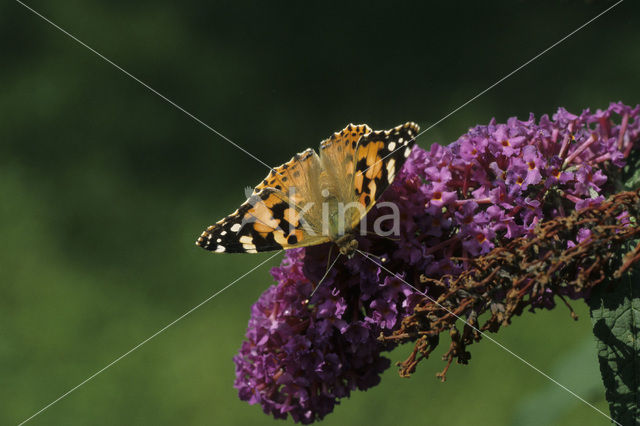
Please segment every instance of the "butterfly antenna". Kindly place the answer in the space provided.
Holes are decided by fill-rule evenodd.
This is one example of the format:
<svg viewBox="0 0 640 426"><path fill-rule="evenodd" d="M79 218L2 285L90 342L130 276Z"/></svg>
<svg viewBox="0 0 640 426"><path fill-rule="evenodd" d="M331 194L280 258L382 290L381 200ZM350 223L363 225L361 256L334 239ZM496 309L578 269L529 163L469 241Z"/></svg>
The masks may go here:
<svg viewBox="0 0 640 426"><path fill-rule="evenodd" d="M375 254L358 249L355 250L361 253L361 254L366 256L367 257L371 257L376 259L382 264L386 263L389 259L387 257L374 255Z"/></svg>
<svg viewBox="0 0 640 426"><path fill-rule="evenodd" d="M338 255L327 269L327 270L312 292L308 299L309 300L312 298L315 293L320 287L323 282L341 255L339 252Z"/></svg>

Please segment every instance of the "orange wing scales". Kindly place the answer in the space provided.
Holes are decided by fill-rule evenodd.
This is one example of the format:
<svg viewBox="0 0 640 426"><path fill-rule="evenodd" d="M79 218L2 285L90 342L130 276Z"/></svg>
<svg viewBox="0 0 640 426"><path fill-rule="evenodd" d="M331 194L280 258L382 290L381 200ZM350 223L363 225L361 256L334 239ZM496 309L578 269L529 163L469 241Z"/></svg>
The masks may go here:
<svg viewBox="0 0 640 426"><path fill-rule="evenodd" d="M263 188L255 193L235 212L205 230L195 243L199 246L213 252L242 253L251 253L300 247L321 243L322 236L316 235L310 235L305 231L304 218L297 206L283 200L283 194L273 188Z"/></svg>
<svg viewBox="0 0 640 426"><path fill-rule="evenodd" d="M337 198L346 202L353 201L352 188L356 162L355 158L358 142L361 137L371 132L371 128L365 124L359 125L349 124L346 128L339 132L334 133L331 137L323 141L320 148L320 156L323 167L323 172L330 193L335 195Z"/></svg>

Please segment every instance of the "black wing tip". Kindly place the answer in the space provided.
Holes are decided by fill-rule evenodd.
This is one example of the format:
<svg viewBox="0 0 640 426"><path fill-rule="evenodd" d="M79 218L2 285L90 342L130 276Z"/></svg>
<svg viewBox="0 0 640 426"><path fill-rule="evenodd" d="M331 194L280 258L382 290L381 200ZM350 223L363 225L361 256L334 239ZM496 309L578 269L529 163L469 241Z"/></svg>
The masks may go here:
<svg viewBox="0 0 640 426"><path fill-rule="evenodd" d="M397 126L392 129L391 129L387 132L402 133L406 133L411 136L414 137L418 134L420 130L420 126L416 123L411 121Z"/></svg>
<svg viewBox="0 0 640 426"><path fill-rule="evenodd" d="M210 242L203 234L195 241L195 245L202 248L207 250L211 250L211 246Z"/></svg>
<svg viewBox="0 0 640 426"><path fill-rule="evenodd" d="M221 226L211 225L204 231L202 233L195 242L195 245L204 249L211 252L217 253L221 253L226 251L223 245L220 244L220 237L216 242L213 239L216 233L216 230L220 232Z"/></svg>

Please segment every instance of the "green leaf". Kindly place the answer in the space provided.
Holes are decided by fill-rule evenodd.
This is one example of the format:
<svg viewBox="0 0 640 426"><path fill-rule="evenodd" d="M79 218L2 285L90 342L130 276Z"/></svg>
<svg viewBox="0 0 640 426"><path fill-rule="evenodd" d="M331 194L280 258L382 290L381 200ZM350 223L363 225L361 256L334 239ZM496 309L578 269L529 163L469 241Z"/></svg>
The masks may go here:
<svg viewBox="0 0 640 426"><path fill-rule="evenodd" d="M626 274L618 280L603 283L595 288L589 300L594 335L596 339L600 367L612 418L624 426L640 424L640 347L638 332L640 328L640 274L637 268L630 274Z"/></svg>
<svg viewBox="0 0 640 426"><path fill-rule="evenodd" d="M626 190L634 190L640 187L640 150L633 150L630 155L626 162L626 164L623 169L623 172L621 177L624 184Z"/></svg>

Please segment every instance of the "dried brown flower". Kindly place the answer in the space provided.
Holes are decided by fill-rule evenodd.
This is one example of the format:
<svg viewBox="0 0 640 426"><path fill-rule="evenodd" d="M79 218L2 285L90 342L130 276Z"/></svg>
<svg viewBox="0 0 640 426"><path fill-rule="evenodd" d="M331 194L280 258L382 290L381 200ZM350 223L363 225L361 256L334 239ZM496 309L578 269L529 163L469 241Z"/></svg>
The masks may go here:
<svg viewBox="0 0 640 426"><path fill-rule="evenodd" d="M450 348L442 357L448 364L437 376L444 381L447 371L453 360L465 365L471 358L466 346L482 338L482 332L496 332L502 327L507 326L515 315L519 315L528 307L532 309L550 304L556 296L569 307L572 317L578 319L564 296L574 299L588 297L591 289L611 277L619 277L640 259L640 244L634 247L628 244L640 237L640 227L637 220L640 209L640 190L617 193L599 205L576 211L568 216L542 222L536 228L533 235L516 239L480 257L461 259L470 266L458 276L446 276L439 279L421 277L433 299L425 298L417 305L413 314L404 318L400 328L389 336L380 336L379 340L399 342L416 341L409 358L399 364L401 377L411 375L421 360L427 358L438 345L440 333L448 331L451 338ZM591 232L587 238L576 244L566 242L579 240L578 232ZM460 331L456 325L459 316L467 321ZM479 319L485 313L490 316L485 320Z"/></svg>

